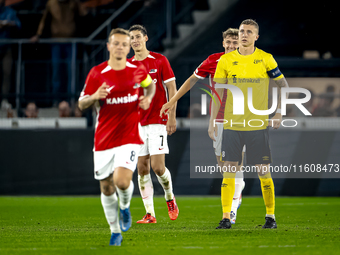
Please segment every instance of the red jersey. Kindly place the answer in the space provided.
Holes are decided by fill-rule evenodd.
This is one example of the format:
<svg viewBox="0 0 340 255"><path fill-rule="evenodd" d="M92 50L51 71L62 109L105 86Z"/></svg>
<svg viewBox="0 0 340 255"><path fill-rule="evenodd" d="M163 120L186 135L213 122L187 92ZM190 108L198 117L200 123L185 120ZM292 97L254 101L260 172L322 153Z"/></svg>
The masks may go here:
<svg viewBox="0 0 340 255"><path fill-rule="evenodd" d="M216 53L211 55L198 66L194 73L195 76L200 79L203 79L209 76L209 82L211 87L215 88L215 84L216 84L213 80L217 65L218 62L221 56L225 54L226 53L222 52L220 53ZM227 97L227 91L225 88L224 92L221 105L217 116L216 119L224 119L224 115L225 105ZM209 109L211 109L211 105L212 101L211 99L210 102Z"/></svg>
<svg viewBox="0 0 340 255"><path fill-rule="evenodd" d="M87 77L84 88L80 96L79 101L95 93L104 82L111 87L108 88L109 94L105 99L101 99L96 105L97 121L94 138L94 151L100 151L105 150L127 144L144 144L139 134L139 91L140 83L147 78L148 74L146 67L139 63L132 64L127 61L125 69L116 71L111 68L107 61L92 68Z"/></svg>
<svg viewBox="0 0 340 255"><path fill-rule="evenodd" d="M143 126L151 124L160 124L167 125L168 115L162 117L158 116L163 105L168 102L168 93L166 88L165 83L175 80L175 76L168 60L164 55L154 52L150 52L148 56L144 60L140 61L136 60L134 56L130 60L132 64L139 62L143 64L147 69L152 79L156 86L155 94L148 110L139 112L141 116L140 121L141 125ZM143 88L140 88L140 95L144 95L144 91Z"/></svg>

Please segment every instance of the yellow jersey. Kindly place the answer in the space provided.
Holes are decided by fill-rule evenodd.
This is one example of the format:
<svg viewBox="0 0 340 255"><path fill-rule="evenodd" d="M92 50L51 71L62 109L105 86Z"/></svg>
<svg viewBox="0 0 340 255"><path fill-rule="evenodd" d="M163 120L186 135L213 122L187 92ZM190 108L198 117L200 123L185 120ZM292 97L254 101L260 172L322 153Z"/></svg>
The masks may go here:
<svg viewBox="0 0 340 255"><path fill-rule="evenodd" d="M232 85L237 87L242 91L244 98L244 114L239 115L233 114L233 95L230 89L228 90L224 116L224 129L228 129L240 131L248 131L266 129L268 125L268 115L258 115L251 112L248 106L248 92L250 87L252 91L252 101L253 107L257 110L268 110L268 99L269 79L273 77L275 81L284 77L280 71L277 64L272 55L257 48L255 50L252 54L244 56L240 54L238 50L225 54L219 60L214 77L214 81L218 83Z"/></svg>

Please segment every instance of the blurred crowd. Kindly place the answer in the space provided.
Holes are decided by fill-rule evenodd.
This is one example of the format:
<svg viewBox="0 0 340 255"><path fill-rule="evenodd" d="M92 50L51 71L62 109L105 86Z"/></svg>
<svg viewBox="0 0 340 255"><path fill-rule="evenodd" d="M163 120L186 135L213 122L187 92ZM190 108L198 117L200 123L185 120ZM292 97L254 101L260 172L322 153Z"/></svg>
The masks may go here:
<svg viewBox="0 0 340 255"><path fill-rule="evenodd" d="M84 113L79 109L78 105L75 105L74 109L70 106L69 102L65 101L61 101L58 105L58 116L50 116L53 117L65 118L72 117L85 117ZM20 115L25 118L39 118L39 109L35 102L33 101L32 101L27 103L26 107ZM18 116L14 113L13 109L9 108L8 110L7 108L7 118L13 118Z"/></svg>

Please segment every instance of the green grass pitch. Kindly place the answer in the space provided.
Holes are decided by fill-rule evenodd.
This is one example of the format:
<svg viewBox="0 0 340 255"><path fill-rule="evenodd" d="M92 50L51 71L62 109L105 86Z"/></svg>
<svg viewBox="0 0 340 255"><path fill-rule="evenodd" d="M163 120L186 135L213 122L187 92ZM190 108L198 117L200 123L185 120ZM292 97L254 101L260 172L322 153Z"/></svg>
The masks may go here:
<svg viewBox="0 0 340 255"><path fill-rule="evenodd" d="M324 255L335 254L340 254L340 222L339 218L340 198L289 197L277 197L276 202L276 215L278 226L278 230L262 229L261 226L264 222L265 209L262 197L244 197L242 205L239 210L236 224L229 230L215 230L221 218L221 211L220 198L215 196L197 197L177 197L177 201L180 211L177 221L172 221L168 218L166 204L163 197L155 197L155 208L158 223L146 225L134 223L145 214L141 197L134 197L131 204L131 211L133 219L133 225L128 232L123 233L122 247L112 247L108 246L110 235L109 227L105 219L98 194L96 197L0 197L0 254L123 254L226 254L320 254Z"/></svg>

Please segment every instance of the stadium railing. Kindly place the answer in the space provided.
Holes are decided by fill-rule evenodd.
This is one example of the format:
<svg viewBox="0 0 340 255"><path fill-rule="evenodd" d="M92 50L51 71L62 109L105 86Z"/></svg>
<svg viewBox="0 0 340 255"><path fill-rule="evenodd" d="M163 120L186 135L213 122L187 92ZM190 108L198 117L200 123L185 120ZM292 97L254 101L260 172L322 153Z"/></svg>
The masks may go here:
<svg viewBox="0 0 340 255"><path fill-rule="evenodd" d="M106 29L107 36L111 30L111 26L114 20L119 21L121 15L135 0L128 0L118 9L91 34L85 38L73 38L65 39L61 38L55 39L40 39L39 44L48 45L54 43L68 43L72 44L72 57L71 88L69 93L63 93L60 97L67 97L73 107L75 101L78 96L87 73L90 67L103 61L109 56L105 49L105 44L106 40L96 38L100 37ZM29 70L32 70L32 64L42 63L44 67L50 65L49 60L28 60L24 58L25 54L32 49L32 42L28 39L0 39L0 44L10 44L16 47L16 51L14 55L18 58L14 61L16 67L13 71L15 74L15 90L6 96L15 104L15 109L19 117L22 115L22 106L31 101L39 101L43 102L44 106L59 95L51 94L50 84L52 79L49 76L49 68L46 69L43 79L47 80L45 87L46 93L40 91L44 87L39 87L38 91L26 86L25 82L30 85L34 82L29 80L32 75ZM157 47L162 44L162 39L165 38L163 44L171 47L171 42L176 35L175 25L188 19L188 15L194 10L198 1L189 1L185 2L185 8L180 8L180 11L176 6L177 2L170 0L158 2L161 6L161 13L158 9L158 14L165 18L163 19L154 26L150 30L152 36L148 44L149 48ZM134 21L142 16L147 8L144 6L139 9L120 26L125 28L131 25ZM78 52L81 46L87 46L91 47L92 52L88 55L86 51ZM34 88L41 86L42 80L40 80L40 85L33 85ZM79 61L79 57L82 53L82 60Z"/></svg>
<svg viewBox="0 0 340 255"><path fill-rule="evenodd" d="M71 75L71 85L70 92L71 104L74 105L75 99L77 96L76 86L77 64L76 66L77 58L77 44L88 45L94 45L98 47L92 52L90 56L83 54L83 58L84 72L88 72L88 64L91 60L95 58L98 53L104 48L106 40L95 40L96 37L106 28L107 37L111 30L111 22L121 15L123 11L127 9L135 0L128 0L92 33L92 34L85 38L68 38L40 39L39 44L67 43L69 43L72 45ZM22 74L23 66L23 56L24 52L23 45L33 44L29 39L0 39L0 45L2 44L17 45L17 56L15 74L15 108L18 113L21 109L22 98L25 93L25 86L23 78L22 80L23 72ZM104 57L107 57L108 52ZM47 96L46 94L41 96Z"/></svg>
<svg viewBox="0 0 340 255"><path fill-rule="evenodd" d="M82 129L87 128L87 119L83 117L79 118L70 117L68 118L28 118L30 119L24 118L9 118L11 119L0 118L0 129L53 129L57 128L64 129L62 128L71 129Z"/></svg>

